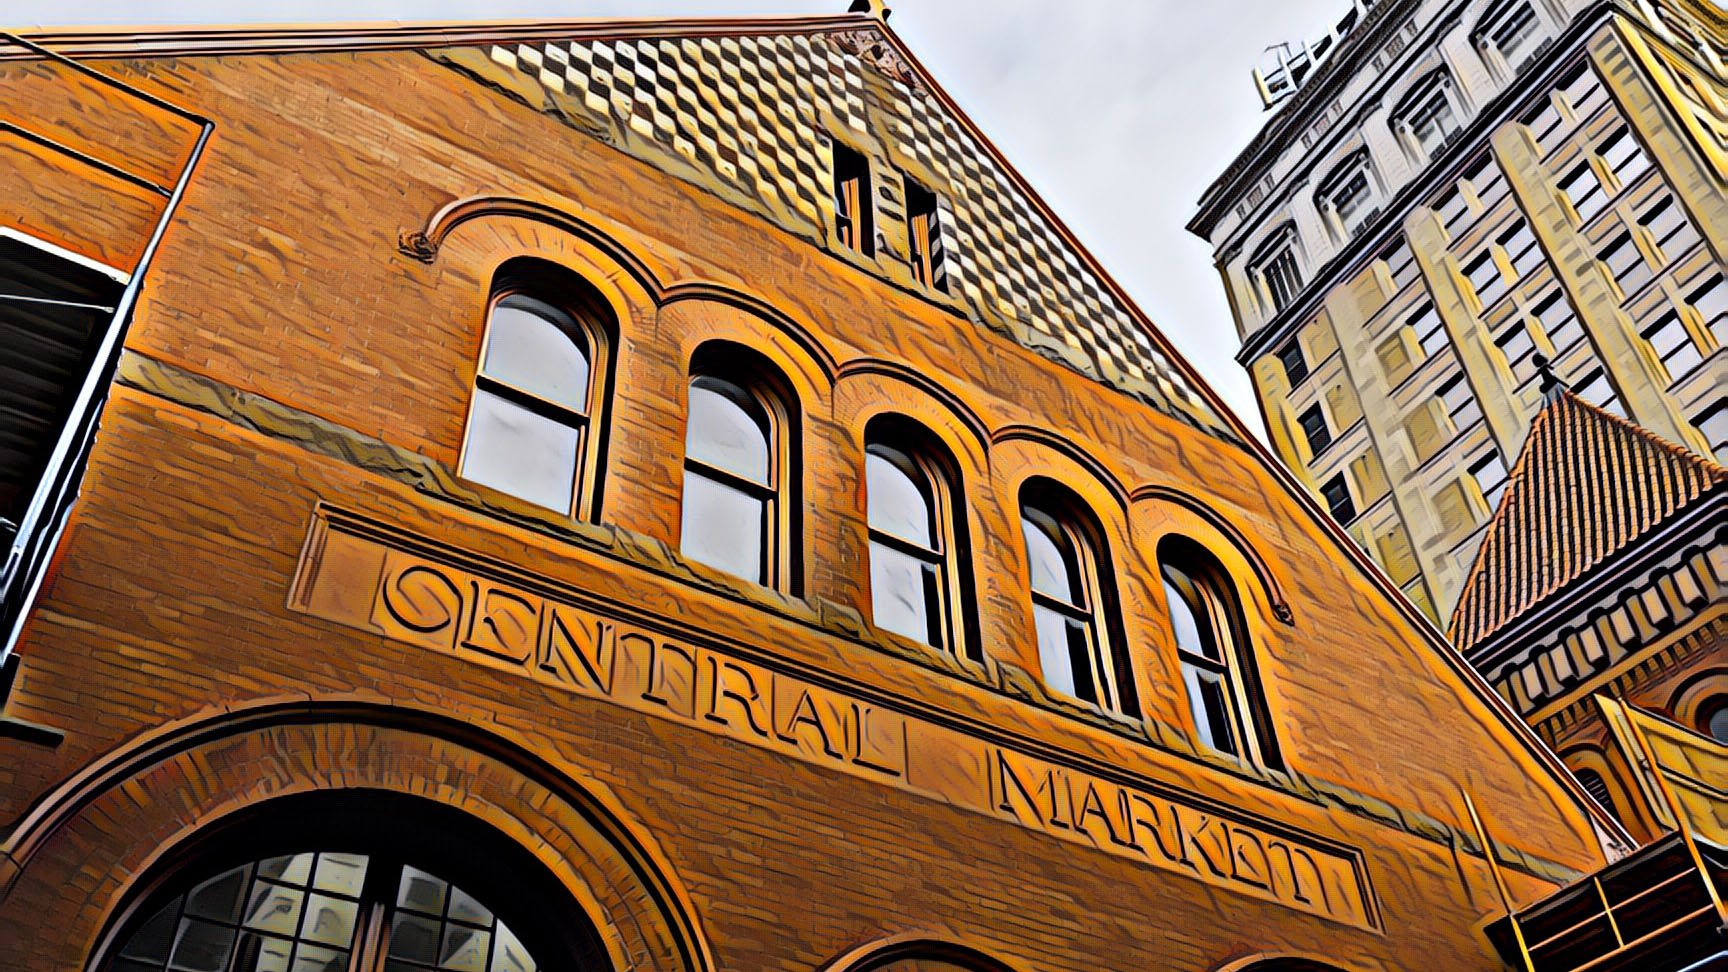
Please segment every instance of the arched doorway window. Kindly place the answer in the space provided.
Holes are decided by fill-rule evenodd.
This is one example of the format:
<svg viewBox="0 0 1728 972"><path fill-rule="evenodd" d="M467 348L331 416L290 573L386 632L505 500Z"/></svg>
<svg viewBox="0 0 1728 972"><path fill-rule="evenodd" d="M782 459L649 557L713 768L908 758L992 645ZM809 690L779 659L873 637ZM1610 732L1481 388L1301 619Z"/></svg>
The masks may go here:
<svg viewBox="0 0 1728 972"><path fill-rule="evenodd" d="M104 972L609 972L612 967L594 924L540 861L515 841L451 808L393 794L348 791L283 798L255 807L172 852L142 883L134 903L117 915L90 968Z"/></svg>
<svg viewBox="0 0 1728 972"><path fill-rule="evenodd" d="M116 972L352 972L434 970L465 972L534 972L541 967L518 937L486 904L439 876L403 863L374 855L325 851L310 851L258 860L227 869L166 900L129 937L108 968Z"/></svg>

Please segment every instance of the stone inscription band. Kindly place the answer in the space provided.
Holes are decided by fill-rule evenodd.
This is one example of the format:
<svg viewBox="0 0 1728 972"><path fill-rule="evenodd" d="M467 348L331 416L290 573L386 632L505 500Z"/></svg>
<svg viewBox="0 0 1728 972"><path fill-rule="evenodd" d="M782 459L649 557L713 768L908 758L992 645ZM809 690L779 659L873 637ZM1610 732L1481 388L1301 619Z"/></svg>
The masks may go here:
<svg viewBox="0 0 1728 972"><path fill-rule="evenodd" d="M698 728L1039 831L1072 843L1358 927L1379 927L1360 855L1327 840L1299 837L1153 792L1123 785L812 683L712 646L672 637L586 606L582 591L536 577L532 585L506 579L507 571L420 537L408 543L383 529L324 506L314 516L288 603L296 611L464 659L576 694Z"/></svg>

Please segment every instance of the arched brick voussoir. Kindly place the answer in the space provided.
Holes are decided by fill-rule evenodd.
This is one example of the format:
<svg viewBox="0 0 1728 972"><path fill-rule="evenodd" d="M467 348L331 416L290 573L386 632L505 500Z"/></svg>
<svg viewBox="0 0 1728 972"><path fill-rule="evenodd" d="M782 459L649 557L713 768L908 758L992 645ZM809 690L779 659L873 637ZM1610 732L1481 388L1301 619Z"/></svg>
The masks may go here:
<svg viewBox="0 0 1728 972"><path fill-rule="evenodd" d="M503 732L416 710L361 701L295 702L263 705L171 724L102 759L38 805L3 845L12 878L0 891L6 904L0 937L20 954L38 954L46 966L95 953L118 915L136 898L140 881L181 846L236 814L284 796L333 791L380 791L423 799L458 810L519 844L546 868L594 923L615 968L660 972L710 972L714 961L688 895L651 839L604 786L569 766L555 766ZM35 914L74 914L71 923L48 929L26 923Z"/></svg>

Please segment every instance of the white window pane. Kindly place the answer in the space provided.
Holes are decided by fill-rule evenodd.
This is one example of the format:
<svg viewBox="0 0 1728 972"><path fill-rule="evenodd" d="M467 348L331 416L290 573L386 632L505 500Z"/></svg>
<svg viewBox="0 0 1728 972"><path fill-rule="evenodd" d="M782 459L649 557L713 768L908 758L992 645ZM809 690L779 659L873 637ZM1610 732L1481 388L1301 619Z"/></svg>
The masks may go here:
<svg viewBox="0 0 1728 972"><path fill-rule="evenodd" d="M562 513L570 510L580 435L579 430L545 418L483 390L476 390L461 476Z"/></svg>
<svg viewBox="0 0 1728 972"><path fill-rule="evenodd" d="M769 484L770 454L767 432L764 422L744 407L748 400L742 391L726 383L700 377L690 386L689 417L686 447L688 456L753 482L765 485Z"/></svg>
<svg viewBox="0 0 1728 972"><path fill-rule="evenodd" d="M765 501L688 470L685 476L682 514L681 547L683 554L691 559L753 582L764 583L763 544L767 505Z"/></svg>
<svg viewBox="0 0 1728 972"><path fill-rule="evenodd" d="M1023 511L1022 524L1029 564L1032 589L1067 603L1079 606L1070 576L1071 562L1067 544L1056 535L1054 524L1043 523L1043 518L1029 511Z"/></svg>
<svg viewBox="0 0 1728 972"><path fill-rule="evenodd" d="M938 640L933 624L937 617L936 576L935 566L873 541L870 545L871 593L874 623L877 627L933 646Z"/></svg>
<svg viewBox="0 0 1728 972"><path fill-rule="evenodd" d="M1081 633L1072 630L1071 620L1051 609L1034 605L1034 617L1037 634L1040 664L1045 684L1050 690L1069 696L1078 696L1072 640Z"/></svg>
<svg viewBox="0 0 1728 972"><path fill-rule="evenodd" d="M1179 649L1192 654L1218 660L1216 647L1212 639L1203 635L1202 618L1196 614L1187 597L1174 585L1166 579L1164 586L1173 632Z"/></svg>
<svg viewBox="0 0 1728 972"><path fill-rule="evenodd" d="M928 493L901 464L874 452L866 455L866 475L868 519L871 528L930 549L936 548L932 538L932 519Z"/></svg>
<svg viewBox="0 0 1728 972"><path fill-rule="evenodd" d="M1231 725L1231 710L1227 687L1221 674L1203 670L1196 666L1183 664L1183 672L1192 711L1201 743L1214 750L1233 754L1237 751Z"/></svg>
<svg viewBox="0 0 1728 972"><path fill-rule="evenodd" d="M547 305L526 298L513 296L504 299L493 309L482 372L488 376L546 400L580 412L586 413L590 368L588 357L566 331L553 322L553 318L566 318Z"/></svg>

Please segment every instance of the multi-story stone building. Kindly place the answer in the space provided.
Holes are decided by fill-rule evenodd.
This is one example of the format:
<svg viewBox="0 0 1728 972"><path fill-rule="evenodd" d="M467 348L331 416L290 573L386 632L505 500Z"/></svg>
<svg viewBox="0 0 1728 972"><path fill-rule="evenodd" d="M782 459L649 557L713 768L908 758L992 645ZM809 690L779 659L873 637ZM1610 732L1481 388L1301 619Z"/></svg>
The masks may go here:
<svg viewBox="0 0 1728 972"><path fill-rule="evenodd" d="M38 33L0 53L1 171L0 287L7 558L0 579L0 970L209 970L1179 970L1488 972L1501 964L1480 928L1500 909L1491 861L1526 902L1601 866L1627 835L1232 417L877 16L796 19Z"/></svg>
<svg viewBox="0 0 1728 972"><path fill-rule="evenodd" d="M1281 58L1260 80L1275 113L1207 194L1189 228L1213 244L1272 445L1409 596L1437 619L1447 617L1540 399L1536 358L1549 357L1577 394L1700 454L1728 455L1723 346L1728 340L1728 197L1728 99L1723 80L1728 14L1707 0L1382 0L1357 4L1321 42Z"/></svg>

